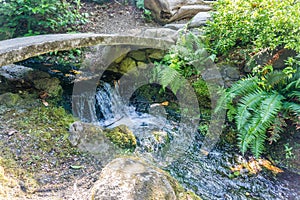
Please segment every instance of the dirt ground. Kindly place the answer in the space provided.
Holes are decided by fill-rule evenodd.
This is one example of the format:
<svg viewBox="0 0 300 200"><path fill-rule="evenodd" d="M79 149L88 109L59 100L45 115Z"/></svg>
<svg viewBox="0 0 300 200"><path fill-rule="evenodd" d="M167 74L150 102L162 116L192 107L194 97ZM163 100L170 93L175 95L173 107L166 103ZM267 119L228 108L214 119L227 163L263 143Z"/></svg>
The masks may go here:
<svg viewBox="0 0 300 200"><path fill-rule="evenodd" d="M4 163L0 155L0 200L13 199L27 200L31 199L52 200L65 199L80 200L87 199L89 195L91 187L98 178L104 163L91 156L81 153L67 157L59 158L47 154L43 155L42 151L32 149L32 145L28 145L33 140L29 134L24 134L16 128L18 126L13 119L9 120L0 115L0 144L3 148L1 149L0 154L6 149L11 150L12 160L14 160L12 163ZM136 29L148 27L157 27L161 26L153 22L146 22L142 15L142 12L133 6L123 5L117 3L100 5L93 3L83 3L82 12L88 13L90 22L78 28L78 32L89 32L114 34L127 32L132 29ZM32 165L26 157L43 160L44 164L37 166ZM75 164L85 167L77 169L75 167L69 167ZM9 171L2 167L4 164L11 167ZM29 166L33 167L29 170L31 175L26 174ZM18 175L13 177L13 171Z"/></svg>
<svg viewBox="0 0 300 200"><path fill-rule="evenodd" d="M82 32L89 32L110 34L114 34L127 32L132 29L138 29L154 27L159 27L160 25L152 21L146 20L143 16L142 11L133 6L126 5L122 5L117 3L100 5L95 3L84 3L81 12L89 14L89 22L78 29Z"/></svg>

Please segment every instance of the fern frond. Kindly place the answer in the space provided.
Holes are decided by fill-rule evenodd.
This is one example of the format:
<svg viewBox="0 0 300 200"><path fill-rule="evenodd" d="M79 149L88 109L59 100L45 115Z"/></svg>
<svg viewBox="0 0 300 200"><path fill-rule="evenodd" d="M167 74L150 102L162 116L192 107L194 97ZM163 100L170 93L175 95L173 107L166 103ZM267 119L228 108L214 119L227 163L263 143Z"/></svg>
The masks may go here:
<svg viewBox="0 0 300 200"><path fill-rule="evenodd" d="M251 114L252 115L247 117L246 122L240 122L239 127L240 125L239 143L242 153L246 151L249 145L251 145L252 154L253 153L257 158L264 149L263 142L266 138L266 132L274 122L276 117L278 113L282 107L282 101L284 98L283 96L277 93L266 93L260 97L257 97L261 99L261 100L257 102L253 100L253 105L257 104L257 105ZM237 122L243 119L237 119L236 122L237 126L238 126ZM246 113L250 111L244 111L244 114L248 115ZM244 106L244 104L240 104L239 106ZM250 97L254 97L254 95ZM247 103L249 102L244 102Z"/></svg>
<svg viewBox="0 0 300 200"><path fill-rule="evenodd" d="M289 83L283 90L285 92L287 92L294 89L300 89L300 79L298 80L294 80Z"/></svg>
<svg viewBox="0 0 300 200"><path fill-rule="evenodd" d="M267 82L267 84L273 87L277 85L286 83L288 78L286 74L281 71L274 71L269 73L268 73L265 78Z"/></svg>
<svg viewBox="0 0 300 200"><path fill-rule="evenodd" d="M221 96L218 101L217 108L216 106L215 112L218 112L219 110L228 108L229 105L233 102L234 98L248 94L253 92L259 88L259 87L257 83L258 81L257 77L250 77L243 79L236 82L228 89L219 91L221 92Z"/></svg>
<svg viewBox="0 0 300 200"><path fill-rule="evenodd" d="M235 107L231 104L230 103L227 107L228 111L227 112L227 116L228 120L232 122L234 118L234 117L237 113L237 111L236 107Z"/></svg>
<svg viewBox="0 0 300 200"><path fill-rule="evenodd" d="M255 91L258 87L257 81L258 83L258 78L256 77L247 77L249 78L242 79L233 84L231 88L228 91L228 96L229 94L230 98L234 98L238 96L244 95Z"/></svg>
<svg viewBox="0 0 300 200"><path fill-rule="evenodd" d="M238 107L237 112L237 114L235 118L237 127L237 130L240 130L247 122L252 115L251 116L251 111L255 111L257 108L257 107L264 98L266 94L260 90L257 90L247 95L242 98L237 106Z"/></svg>
<svg viewBox="0 0 300 200"><path fill-rule="evenodd" d="M246 130L242 131L241 130L238 134L237 141L238 139L238 145L243 155L244 155L244 154L247 150L249 146L249 145L252 141L254 138L254 137L248 134Z"/></svg>
<svg viewBox="0 0 300 200"><path fill-rule="evenodd" d="M294 113L298 116L300 116L300 104L292 102L284 102L283 104L283 108L285 111Z"/></svg>
<svg viewBox="0 0 300 200"><path fill-rule="evenodd" d="M159 78L160 83L164 89L165 88L168 86L170 86L171 90L176 94L178 89L181 87L182 79L181 81L180 75L176 70L171 68L167 66L166 66L160 71Z"/></svg>
<svg viewBox="0 0 300 200"><path fill-rule="evenodd" d="M252 141L251 146L251 151L257 159L260 156L263 151L265 147L264 148L264 144L266 137L266 135L261 133L261 134L256 135L255 139Z"/></svg>
<svg viewBox="0 0 300 200"><path fill-rule="evenodd" d="M277 93L274 93L269 96L263 101L262 102L260 108L261 123L262 123L265 125L270 126L271 122L272 124L276 116L282 107L282 101L284 98L283 96ZM267 128L269 128L268 126Z"/></svg>
<svg viewBox="0 0 300 200"><path fill-rule="evenodd" d="M247 146L251 145L251 150L255 157L259 157L260 156L256 154L259 152L263 149L263 147L258 145L263 145L263 143L259 142L257 142L257 138L263 138L263 134L264 136L266 133L267 127L262 124L261 122L261 118L258 112L256 114L249 123L246 140L247 139L249 139L241 142L246 143L244 142L248 143ZM256 148L258 149L253 149Z"/></svg>
<svg viewBox="0 0 300 200"><path fill-rule="evenodd" d="M297 98L300 102L300 91L292 91L292 92L287 95L287 96L293 98Z"/></svg>

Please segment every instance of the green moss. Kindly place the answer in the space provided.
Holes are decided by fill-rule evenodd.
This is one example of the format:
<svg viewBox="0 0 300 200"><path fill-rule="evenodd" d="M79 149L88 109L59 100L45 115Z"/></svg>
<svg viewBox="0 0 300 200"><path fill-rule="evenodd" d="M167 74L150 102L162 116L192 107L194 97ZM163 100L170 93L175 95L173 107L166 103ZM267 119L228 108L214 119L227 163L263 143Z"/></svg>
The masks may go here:
<svg viewBox="0 0 300 200"><path fill-rule="evenodd" d="M0 105L6 105L8 107L14 107L20 99L20 96L18 94L14 94L9 92L10 93L5 93L1 95L0 96Z"/></svg>
<svg viewBox="0 0 300 200"><path fill-rule="evenodd" d="M201 78L197 79L199 80L194 80L192 84L193 87L196 93L199 105L202 108L211 108L211 104L210 95L206 82Z"/></svg>
<svg viewBox="0 0 300 200"><path fill-rule="evenodd" d="M109 130L110 129L105 130L105 135L115 144L121 148L135 149L137 142L135 137L131 130L130 131L126 125L121 125Z"/></svg>
<svg viewBox="0 0 300 200"><path fill-rule="evenodd" d="M1 184L0 191L0 197L4 198L9 199L13 197L23 196L24 198L24 193L20 188L20 181L21 181L24 188L26 188L26 193L29 194L33 192L38 188L38 185L32 174L28 172L23 169L18 167L17 163L12 159L6 158L4 158L0 156L0 186Z"/></svg>
<svg viewBox="0 0 300 200"><path fill-rule="evenodd" d="M4 114L4 120L12 118L13 114L14 121L10 125L10 126L23 134L29 134L32 139L26 148L38 149L39 153L43 154L51 152L56 152L56 156L60 157L64 157L70 155L68 154L76 153L76 149L72 148L69 143L67 139L69 135L68 128L71 123L75 121L72 115L66 113L66 111L61 107L55 107L51 106L47 107L42 106L29 110L21 112L12 111Z"/></svg>

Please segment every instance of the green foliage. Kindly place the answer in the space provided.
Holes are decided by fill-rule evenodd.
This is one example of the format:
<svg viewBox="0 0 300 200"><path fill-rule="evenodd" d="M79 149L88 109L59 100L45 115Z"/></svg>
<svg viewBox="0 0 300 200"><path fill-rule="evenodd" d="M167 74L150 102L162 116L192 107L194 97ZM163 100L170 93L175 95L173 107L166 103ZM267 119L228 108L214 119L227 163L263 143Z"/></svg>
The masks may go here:
<svg viewBox="0 0 300 200"><path fill-rule="evenodd" d="M237 47L247 47L251 46L260 49L270 47L273 49L278 46L282 46L289 49L293 49L300 53L300 19L300 1L294 0L284 0L280 1L274 0L219 0L214 4L216 11L212 13L213 20L209 22L206 28L206 34L211 40L210 47L218 55L226 53Z"/></svg>
<svg viewBox="0 0 300 200"><path fill-rule="evenodd" d="M178 89L182 86L184 79L190 78L190 77L199 75L200 71L194 66L200 66L204 64L208 59L213 59L213 57L207 56L206 51L200 39L195 35L190 33L185 35L184 35L179 38L176 45L172 46L169 51L164 57L161 62L155 64L156 66L154 70L154 75L162 84L164 88L168 86L172 89L172 91L176 93Z"/></svg>
<svg viewBox="0 0 300 200"><path fill-rule="evenodd" d="M290 65L281 71L273 71L273 68L269 66L255 68L253 75L252 75L233 84L231 88L225 90L225 91L219 102L217 110L224 106L228 109L228 119L234 121L238 132L238 144L243 154L250 148L255 157L259 157L263 153L265 146L265 141L267 140L271 143L278 140L280 134L284 129L287 120L297 121L300 114L300 97L299 93L300 87L299 81L300 77L300 65L296 65L292 67Z"/></svg>
<svg viewBox="0 0 300 200"><path fill-rule="evenodd" d="M68 1L52 0L9 0L11 1L4 0L0 0L0 39L4 39L16 37L21 36L27 36L48 33L71 31L76 25L87 22L86 21L85 17L79 13L80 5L80 0L72 0L70 4Z"/></svg>
<svg viewBox="0 0 300 200"><path fill-rule="evenodd" d="M136 3L137 8L143 10L143 15L145 20L147 21L151 21L152 19L152 15L151 11L145 8L144 4L144 0L137 0Z"/></svg>
<svg viewBox="0 0 300 200"><path fill-rule="evenodd" d="M285 151L285 157L286 159L295 158L295 156L292 151L293 149L293 147L291 147L290 148L289 143L287 143L284 145Z"/></svg>

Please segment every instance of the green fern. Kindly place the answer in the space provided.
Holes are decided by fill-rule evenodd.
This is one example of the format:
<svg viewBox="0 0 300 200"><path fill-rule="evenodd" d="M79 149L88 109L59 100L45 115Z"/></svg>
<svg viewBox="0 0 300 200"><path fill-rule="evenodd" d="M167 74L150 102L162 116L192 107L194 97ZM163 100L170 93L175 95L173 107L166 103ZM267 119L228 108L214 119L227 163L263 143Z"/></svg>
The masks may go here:
<svg viewBox="0 0 300 200"><path fill-rule="evenodd" d="M232 101L237 97L240 96L242 96L248 93L253 92L258 89L259 89L258 84L258 78L256 77L252 77L248 76L250 77L237 81L234 85L233 83L232 87L226 90L221 91L222 94L218 102L218 104L216 108L216 112L220 111L221 109L228 108L229 105L233 103Z"/></svg>
<svg viewBox="0 0 300 200"><path fill-rule="evenodd" d="M284 102L283 106L284 110L290 112L295 113L299 118L300 114L300 104L298 103L288 102Z"/></svg>
<svg viewBox="0 0 300 200"><path fill-rule="evenodd" d="M277 141L286 124L284 119L296 120L300 115L300 103L299 98L300 94L299 87L299 77L300 72L298 67L296 70L291 69L292 73L286 73L282 71L272 71L267 74L257 74L246 78L236 82L231 88L224 90L222 95L219 101L217 109L224 107L228 109L228 116L234 120L238 133L237 137L240 150L244 154L250 149L255 157L259 157L264 152L265 146L265 141L269 140L270 142Z"/></svg>
<svg viewBox="0 0 300 200"><path fill-rule="evenodd" d="M240 130L242 129L249 119L252 115L253 112L257 109L257 105L259 105L263 99L262 97L263 97L267 94L264 94L264 92L257 90L259 91L254 91L254 92L249 94L241 99L239 104L238 105L237 113L235 119L236 119L237 129Z"/></svg>
<svg viewBox="0 0 300 200"><path fill-rule="evenodd" d="M164 66L163 70L160 73L159 80L163 88L165 88L169 86L173 92L174 93L176 94L178 90L179 90L182 85L182 79L179 73L175 70L167 66Z"/></svg>
<svg viewBox="0 0 300 200"><path fill-rule="evenodd" d="M172 91L176 93L183 85L183 78L188 78L194 75L198 75L200 73L194 65L196 62L198 66L199 65L205 62L209 59L206 55L206 51L200 39L195 35L191 33L181 36L176 45L172 46L169 51L164 57L160 63L155 63L155 67L153 75L154 79L158 79L161 84L163 88L170 87Z"/></svg>

